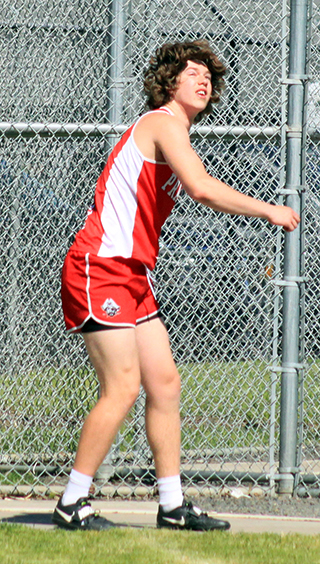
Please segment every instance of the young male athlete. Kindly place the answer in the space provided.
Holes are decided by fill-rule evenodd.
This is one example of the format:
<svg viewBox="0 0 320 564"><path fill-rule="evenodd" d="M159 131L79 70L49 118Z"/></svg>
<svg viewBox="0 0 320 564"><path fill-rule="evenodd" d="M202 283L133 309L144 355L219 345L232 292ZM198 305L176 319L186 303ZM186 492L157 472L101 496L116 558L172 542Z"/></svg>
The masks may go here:
<svg viewBox="0 0 320 564"><path fill-rule="evenodd" d="M171 353L166 329L162 321L149 274L156 262L161 228L183 188L191 198L217 211L262 218L289 231L294 230L301 219L290 207L272 205L244 195L209 175L190 144L188 131L193 123L210 111L212 102L218 102L223 87L225 68L205 40L173 44L167 44L157 50L145 75L145 86L151 111L143 115L124 135L112 152L97 183L93 207L89 211L84 228L79 231L65 261L62 276L62 298L67 331L81 332L100 383L100 398L84 422L74 465L65 492L58 503L53 516L54 523L64 528L103 529L113 525L94 512L88 500L88 494L92 479L107 453L123 421L137 398L141 383L146 393L146 433L154 458L160 501L156 524L160 527L200 530L228 529L229 522L212 518L183 498L180 479L180 419L179 414L180 380Z"/></svg>

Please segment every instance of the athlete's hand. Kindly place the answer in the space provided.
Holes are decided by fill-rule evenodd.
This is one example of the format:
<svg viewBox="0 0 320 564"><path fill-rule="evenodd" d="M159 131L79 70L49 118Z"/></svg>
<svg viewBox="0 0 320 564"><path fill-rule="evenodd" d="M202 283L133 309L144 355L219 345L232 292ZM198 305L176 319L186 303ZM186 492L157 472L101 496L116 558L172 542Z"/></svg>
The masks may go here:
<svg viewBox="0 0 320 564"><path fill-rule="evenodd" d="M271 205L270 208L267 219L273 225L278 225L283 227L285 231L290 232L296 228L300 222L300 218L298 214L291 208L287 206L277 205Z"/></svg>

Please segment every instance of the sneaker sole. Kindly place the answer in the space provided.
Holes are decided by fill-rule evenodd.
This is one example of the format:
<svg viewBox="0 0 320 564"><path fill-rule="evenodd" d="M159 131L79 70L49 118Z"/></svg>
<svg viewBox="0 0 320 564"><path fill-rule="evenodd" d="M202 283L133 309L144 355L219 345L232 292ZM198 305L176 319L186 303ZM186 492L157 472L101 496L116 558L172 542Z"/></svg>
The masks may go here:
<svg viewBox="0 0 320 564"><path fill-rule="evenodd" d="M58 516L53 515L52 518L52 522L60 528L70 530L92 530L99 531L108 530L113 528L117 526L113 523L106 520L106 522L105 526L97 527L83 526L83 527L76 524L69 523L65 521L64 521Z"/></svg>

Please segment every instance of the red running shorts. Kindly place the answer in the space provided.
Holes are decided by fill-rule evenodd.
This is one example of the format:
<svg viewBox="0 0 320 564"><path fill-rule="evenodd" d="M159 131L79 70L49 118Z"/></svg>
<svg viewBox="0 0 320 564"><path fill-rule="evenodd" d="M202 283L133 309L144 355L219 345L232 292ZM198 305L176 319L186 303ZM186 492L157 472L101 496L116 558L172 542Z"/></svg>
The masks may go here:
<svg viewBox="0 0 320 564"><path fill-rule="evenodd" d="M152 284L145 265L134 259L112 258L99 257L88 253L84 256L83 254L68 251L62 270L62 282L61 293L63 310L67 332L80 332L83 326L91 318L100 324L112 327L135 327L137 324L159 315L159 305L155 297Z"/></svg>

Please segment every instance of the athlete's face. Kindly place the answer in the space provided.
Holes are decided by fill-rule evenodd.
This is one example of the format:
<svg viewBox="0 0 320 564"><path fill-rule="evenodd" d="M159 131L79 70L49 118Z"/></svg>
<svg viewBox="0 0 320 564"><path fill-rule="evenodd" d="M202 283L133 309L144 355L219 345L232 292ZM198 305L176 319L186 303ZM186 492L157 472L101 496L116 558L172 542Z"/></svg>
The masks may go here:
<svg viewBox="0 0 320 564"><path fill-rule="evenodd" d="M205 109L210 99L212 91L211 74L206 65L200 62L188 61L185 68L178 77L177 82L177 87L174 93L174 97L175 101L187 108L197 114Z"/></svg>

